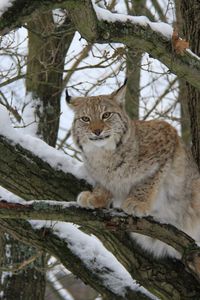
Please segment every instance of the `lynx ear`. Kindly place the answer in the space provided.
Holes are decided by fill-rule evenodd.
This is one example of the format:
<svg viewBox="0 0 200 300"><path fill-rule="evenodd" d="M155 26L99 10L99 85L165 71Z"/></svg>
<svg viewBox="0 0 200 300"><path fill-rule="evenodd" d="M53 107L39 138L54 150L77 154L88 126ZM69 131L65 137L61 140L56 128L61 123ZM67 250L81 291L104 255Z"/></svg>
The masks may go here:
<svg viewBox="0 0 200 300"><path fill-rule="evenodd" d="M70 104L71 97L68 93L68 91L66 88L65 93L65 97L66 95L65 99L68 105L69 104Z"/></svg>
<svg viewBox="0 0 200 300"><path fill-rule="evenodd" d="M111 95L114 100L120 105L123 105L124 103L126 91L127 83L127 78L126 78L123 85L116 91L114 91Z"/></svg>
<svg viewBox="0 0 200 300"><path fill-rule="evenodd" d="M75 109L77 106L81 104L81 102L80 98L72 98L68 93L67 89L66 88L65 95L66 95L65 99L67 103L71 109Z"/></svg>

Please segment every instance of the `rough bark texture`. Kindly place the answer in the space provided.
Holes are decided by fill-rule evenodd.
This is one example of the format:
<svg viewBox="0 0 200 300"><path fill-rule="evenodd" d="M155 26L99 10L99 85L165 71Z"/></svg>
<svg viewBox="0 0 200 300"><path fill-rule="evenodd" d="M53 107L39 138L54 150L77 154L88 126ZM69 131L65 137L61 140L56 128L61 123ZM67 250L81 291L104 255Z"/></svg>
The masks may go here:
<svg viewBox="0 0 200 300"><path fill-rule="evenodd" d="M149 297L142 295L139 291L138 293L125 287L125 296L119 295L111 290L109 288L104 280L103 275L112 276L112 271L110 270L100 268L100 269L85 265L83 261L71 250L70 245L67 241L63 240L54 234L51 229L47 229L43 228L39 230L33 230L31 226L28 223L16 221L2 220L0 223L2 229L6 231L20 239L29 244L35 245L39 250L47 251L59 259L64 266L74 274L79 277L87 284L89 284L102 294L104 296L111 300L140 299L149 299ZM29 235L26 235L28 231Z"/></svg>
<svg viewBox="0 0 200 300"><path fill-rule="evenodd" d="M158 224L150 218L139 219L122 214L115 216L116 212L103 210L89 211L75 206L63 207L61 203L57 206L48 204L44 202L39 203L28 204L24 206L15 204L1 203L2 212L0 216L0 222L1 226L13 234L21 237L25 241L30 242L43 249L47 249L55 256L55 247L61 247L60 253L56 251L56 255L64 264L68 268L76 275L78 274L82 279L93 286L95 286L94 281L92 284L91 278L87 278L81 270L83 262L79 268L71 260L73 254L68 253L69 255L67 262L63 256L62 242L66 245L64 241L56 242L57 246L55 244L54 234L48 229L41 230L34 233L26 226L21 227L19 221L5 221L1 218L9 217L16 218L16 210L20 218L51 219L66 221L80 224L83 230L89 233L93 233L103 241L105 246L111 251L137 281L145 286L150 291L162 299L193 299L200 296L200 291L198 282L184 270L184 266L180 262L168 260L157 261L152 259L151 256L144 253L136 246L131 243L129 238L125 232L130 231L140 232L159 238L173 246L182 253L186 253L190 258L189 264L191 261L191 256L195 251L199 251L194 244L192 239L171 226ZM84 271L92 271L94 274L93 281L100 270L87 270ZM128 297L124 299L132 299ZM40 233L38 238L38 232Z"/></svg>
<svg viewBox="0 0 200 300"><path fill-rule="evenodd" d="M44 274L41 269L41 266L43 266L43 256L41 256L25 267L21 267L24 261L28 260L32 255L37 256L38 250L25 244L23 244L18 240L15 239L10 235L6 233L1 235L1 256L0 260L1 268L1 279L0 288L3 295L0 299L9 300L17 300L15 299L24 300L36 300L44 299L45 289L45 279Z"/></svg>
<svg viewBox="0 0 200 300"><path fill-rule="evenodd" d="M188 104L187 85L185 81L186 80L179 79L179 89L178 102L180 103L181 111L181 121L180 119L181 127L181 136L185 144L189 147L190 147L191 143L191 138L190 121L190 117L188 108ZM181 12L181 7L180 9L181 1L179 0L175 0L176 20L176 26L180 36L183 36L183 32L184 22Z"/></svg>
<svg viewBox="0 0 200 300"><path fill-rule="evenodd" d="M181 108L181 136L185 144L186 144L189 148L191 144L191 135L190 116L188 108L188 100L187 85L185 81L183 80L179 80L179 101Z"/></svg>
<svg viewBox="0 0 200 300"><path fill-rule="evenodd" d="M142 55L141 55L140 51L136 51L129 49L127 54L127 58L126 62L127 66L127 78L128 76L127 89L125 103L126 110L131 119L139 119L139 110L140 84L140 72L141 72L140 68Z"/></svg>
<svg viewBox="0 0 200 300"><path fill-rule="evenodd" d="M200 25L199 21L200 17L200 4L198 0L192 1L192 2L184 0L181 3L181 7L182 15L184 20L184 24L183 29L187 39L188 40L192 51L198 55L200 55ZM192 145L192 149L193 155L197 163L200 171L200 91L189 83L187 83L188 95L188 103L191 123Z"/></svg>
<svg viewBox="0 0 200 300"><path fill-rule="evenodd" d="M62 26L57 27L53 20L52 11L33 14L31 19L26 25L29 30L28 45L28 62L26 76L26 91L32 93L32 101L31 105L34 107L33 112L36 118L38 131L37 134L51 146L55 146L56 143L60 116L60 101L61 93L63 88L62 83L65 55L73 37L73 31L68 34L71 23L67 18ZM46 265L46 253L42 254L37 257L38 250L12 238L6 233L1 243L4 250L1 257L1 267L9 266L11 270L8 277L4 271L1 275L1 290L4 295L4 299L15 300L15 299L24 300L43 300L45 293L46 277L45 273ZM16 264L21 265L30 257L36 256L32 263L23 268L17 267L12 271ZM5 250L9 248L9 258L8 251ZM67 33L63 34L64 30Z"/></svg>
<svg viewBox="0 0 200 300"><path fill-rule="evenodd" d="M125 104L126 110L128 113L131 119L139 119L139 110L140 88L140 80L141 68L142 52L136 48L138 47L136 45L133 49L129 48L128 49L126 57L126 69L127 69L126 73L128 78L126 95ZM133 15L143 15L146 7L146 0L141 0L143 1L132 1L132 9L128 11L128 14Z"/></svg>
<svg viewBox="0 0 200 300"><path fill-rule="evenodd" d="M0 175L0 185L17 195L27 200L36 199L50 199L68 201L73 201L75 196L82 190L91 189L91 187L83 180L79 180L69 173L67 174L62 171L53 169L48 163L46 163L29 151L23 148L19 145L13 145L12 142L1 136L0 137Z"/></svg>
<svg viewBox="0 0 200 300"><path fill-rule="evenodd" d="M60 112L60 99L63 88L63 74L65 57L75 32L71 23L71 22L67 16L62 26L57 26L53 20L52 11L50 11L34 14L33 15L31 21L27 22L28 34L28 50L29 48L26 81L27 92L31 92L36 102L35 107L35 113L38 118L38 135L48 144L55 147L57 139L61 110Z"/></svg>
<svg viewBox="0 0 200 300"><path fill-rule="evenodd" d="M157 223L150 217L139 218L130 216L120 211L120 213L116 210L107 209L85 210L84 208L80 208L75 202L70 203L67 205L62 202L55 203L54 201L50 202L42 201L35 201L27 202L26 204L14 203L3 200L0 201L0 219L16 219L16 211L18 219L51 220L64 221L74 223L90 228L94 228L116 232L132 232L143 233L154 238L160 239L162 241L169 244L183 255L187 252L200 249L195 244L194 240L182 232L181 232L173 226Z"/></svg>

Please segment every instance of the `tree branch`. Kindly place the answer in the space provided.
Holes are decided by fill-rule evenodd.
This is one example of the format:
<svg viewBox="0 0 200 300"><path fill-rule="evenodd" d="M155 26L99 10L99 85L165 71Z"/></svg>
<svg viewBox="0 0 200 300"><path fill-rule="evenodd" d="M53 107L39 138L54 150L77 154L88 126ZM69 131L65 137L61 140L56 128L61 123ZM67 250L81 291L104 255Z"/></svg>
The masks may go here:
<svg viewBox="0 0 200 300"><path fill-rule="evenodd" d="M61 170L56 170L47 163L31 152L18 144L13 144L13 142L4 136L0 135L0 154L1 152L0 161L0 185L15 194L27 200L38 199L50 199L68 201L73 201L80 191L91 189L91 187L83 180L78 180L76 177L69 173L65 173ZM47 147L46 151L49 151L49 145L42 144Z"/></svg>
<svg viewBox="0 0 200 300"><path fill-rule="evenodd" d="M70 247L70 243L54 234L53 229L49 228L33 229L30 224L26 222L22 222L14 220L0 220L1 231L3 230L14 236L16 238L24 242L34 246L43 251L48 252L57 257L62 264L75 275L83 280L87 284L91 286L108 299L113 300L124 300L139 299L146 300L150 298L139 291L131 290L129 286L124 286L124 295L119 295L116 291L112 291L105 281L105 276L108 281L110 276L114 280L113 270L94 267L92 264L90 265L85 264L83 260L77 255L75 250Z"/></svg>
<svg viewBox="0 0 200 300"><path fill-rule="evenodd" d="M183 262L188 270L199 280L199 275L194 268L194 264L199 254L199 249L193 240L188 236L174 227L169 225L161 224L157 223L150 217L140 219L140 218L129 216L121 212L114 210L88 210L81 208L75 203L66 203L51 201L32 201L25 204L4 202L0 201L0 224L4 219L12 218L42 220L51 220L71 222L80 225L82 229L88 233L92 233L99 237L105 244L109 251L113 252L118 259L126 268L134 278L135 278L148 289L152 291L157 295L161 294L161 289L168 296L175 289L172 278L176 274L179 278L178 283L176 279L176 293L184 283L184 280L195 282L195 279L184 271L183 266L177 262L175 265L172 261L164 262L153 261L154 274L162 271L163 276L166 276L168 284L165 288L161 287L158 278L153 279L144 272L143 268L152 268L152 260L149 261L149 257L141 259L141 253L139 249L135 248L133 252L132 247L125 236L125 232L135 232L147 235L159 239L173 247L183 255ZM188 294L183 291L180 297L188 297ZM173 269L174 274L170 278L170 275ZM182 268L181 275L179 273ZM118 249L117 254L115 249ZM140 265L140 270L137 269Z"/></svg>
<svg viewBox="0 0 200 300"><path fill-rule="evenodd" d="M41 1L37 0L33 1L23 0L16 0L13 4L2 16L0 20L0 32L3 34L7 33L12 29L18 26L22 26L25 21L30 18L32 13L38 9L52 9L56 7L65 8L69 10L71 18L80 34L87 40L93 43L96 42L102 43L119 42L124 44L131 48L136 48L148 53L153 57L159 60L169 68L169 72L175 73L178 77L187 81L196 88L200 89L200 83L199 79L200 75L200 60L189 51L185 51L184 56L177 55L174 51L170 40L160 33L153 30L148 26L143 26L129 21L123 22L115 21L98 21L98 20L92 7L90 0L71 1L67 0L45 0Z"/></svg>
<svg viewBox="0 0 200 300"><path fill-rule="evenodd" d="M160 240L170 245L171 246L183 255L188 251L200 250L193 239L170 224L161 224L157 222L151 217L145 217L141 218L130 216L120 210L110 209L109 210L105 209L86 209L82 208L75 202L40 201L29 201L24 204L1 200L0 203L0 219L21 219L26 220L30 219L39 220L47 220L71 222L88 228L97 227L102 230L107 230L113 232L134 232L146 235Z"/></svg>

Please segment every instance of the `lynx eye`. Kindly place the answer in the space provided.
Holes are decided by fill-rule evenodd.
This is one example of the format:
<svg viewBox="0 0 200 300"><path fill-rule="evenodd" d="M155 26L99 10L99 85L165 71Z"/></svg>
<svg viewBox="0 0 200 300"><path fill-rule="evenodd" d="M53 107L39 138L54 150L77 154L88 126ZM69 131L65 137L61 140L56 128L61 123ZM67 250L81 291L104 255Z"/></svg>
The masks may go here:
<svg viewBox="0 0 200 300"><path fill-rule="evenodd" d="M102 119L108 119L111 115L113 113L109 112L105 112L104 114L103 112Z"/></svg>
<svg viewBox="0 0 200 300"><path fill-rule="evenodd" d="M90 122L90 118L86 116L84 116L80 118L81 120L82 121L86 123L89 123Z"/></svg>

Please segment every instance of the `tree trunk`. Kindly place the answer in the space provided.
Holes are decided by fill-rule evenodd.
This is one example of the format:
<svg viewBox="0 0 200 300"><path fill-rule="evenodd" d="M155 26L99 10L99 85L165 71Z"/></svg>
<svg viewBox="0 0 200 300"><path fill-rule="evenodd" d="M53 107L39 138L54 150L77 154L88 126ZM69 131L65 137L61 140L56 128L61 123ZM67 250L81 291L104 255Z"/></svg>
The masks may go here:
<svg viewBox="0 0 200 300"><path fill-rule="evenodd" d="M51 10L47 12L34 14L32 20L28 22L27 26L29 30L29 41L28 48L29 50L26 83L27 91L32 93L32 101L36 103L31 103L37 124L37 134L50 145L55 147L58 132L60 115L60 99L63 87L62 84L62 79L66 52L72 40L73 35L73 31L69 34L59 33L71 26L69 19L66 19L63 25L57 27L54 23ZM9 275L5 277L5 272L1 272L1 290L4 296L4 299L13 300L17 299L22 300L44 300L46 282L45 273L45 268L46 264L45 260L46 254L41 255L37 257L37 249L18 242L6 233L1 241L2 246L1 267L9 265L12 267L17 263L23 264L29 257L36 257L32 263L25 267L20 269L14 273L10 271ZM9 248L9 258L7 254Z"/></svg>
<svg viewBox="0 0 200 300"><path fill-rule="evenodd" d="M135 50L137 51L131 50L129 48L127 55L127 63L126 61L127 68L127 75L128 79L126 96L125 103L126 110L131 119L139 119L139 108L140 88L140 72L141 59L142 55L141 55L140 51Z"/></svg>
<svg viewBox="0 0 200 300"><path fill-rule="evenodd" d="M190 47L193 52L199 56L200 56L200 21L199 23L200 17L200 4L199 0L195 0L191 2L186 0L182 0L181 3L181 8L182 16L184 21L183 28L184 33L186 38L189 42ZM191 127L192 141L192 152L195 159L198 165L200 171L200 91L189 83L187 83L187 93L188 103L190 118Z"/></svg>
<svg viewBox="0 0 200 300"><path fill-rule="evenodd" d="M187 86L185 80L179 78L179 90L178 101L180 104L181 111L180 113L181 117L180 121L181 127L181 135L183 140L185 144L189 147L191 143L191 139L190 122L190 116L188 108L188 103ZM183 26L184 24L181 12L180 3L181 5L180 0L175 0L176 18L176 26L180 36L183 36Z"/></svg>
<svg viewBox="0 0 200 300"><path fill-rule="evenodd" d="M141 66L142 52L136 47L133 48L135 49L128 48L126 64L127 70L127 78L128 76L127 89L125 103L126 109L131 119L139 119L139 111L140 89L140 82L141 70ZM128 14L133 15L143 15L144 11L146 7L146 0L141 0L143 1L132 1L132 9L128 10Z"/></svg>
<svg viewBox="0 0 200 300"><path fill-rule="evenodd" d="M52 11L34 14L32 19L28 24L29 48L27 71L26 82L27 92L31 92L33 97L33 101L36 101L35 112L38 118L38 130L37 134L48 144L54 147L56 145L60 116L60 102L61 94L64 88L62 84L63 80L63 76L64 64L66 53L71 43L74 33L72 29L68 35L67 29L71 29L72 26L70 21L67 17L62 25L58 26L53 21ZM66 33L62 34L65 29Z"/></svg>
<svg viewBox="0 0 200 300"><path fill-rule="evenodd" d="M1 281L0 285L1 293L1 299L8 300L36 300L44 299L45 289L45 275L41 266L43 266L45 257L42 255L38 258L34 260L22 268L22 264L24 263L32 257L37 255L37 249L34 248L20 242L6 233L2 235L0 240L1 244L1 270L3 269L1 276Z"/></svg>

